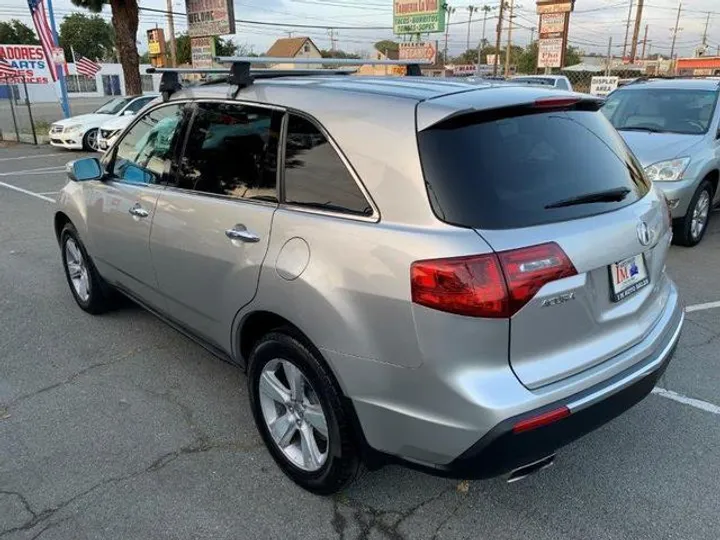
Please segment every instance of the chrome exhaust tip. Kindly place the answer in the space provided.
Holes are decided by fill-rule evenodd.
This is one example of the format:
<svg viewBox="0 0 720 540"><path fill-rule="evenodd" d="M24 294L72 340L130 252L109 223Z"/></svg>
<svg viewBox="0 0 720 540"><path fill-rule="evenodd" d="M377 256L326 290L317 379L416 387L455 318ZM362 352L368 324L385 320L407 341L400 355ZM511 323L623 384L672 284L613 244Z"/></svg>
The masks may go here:
<svg viewBox="0 0 720 540"><path fill-rule="evenodd" d="M514 483L553 465L555 458L555 454L551 455L513 470L510 474L507 480L507 483Z"/></svg>

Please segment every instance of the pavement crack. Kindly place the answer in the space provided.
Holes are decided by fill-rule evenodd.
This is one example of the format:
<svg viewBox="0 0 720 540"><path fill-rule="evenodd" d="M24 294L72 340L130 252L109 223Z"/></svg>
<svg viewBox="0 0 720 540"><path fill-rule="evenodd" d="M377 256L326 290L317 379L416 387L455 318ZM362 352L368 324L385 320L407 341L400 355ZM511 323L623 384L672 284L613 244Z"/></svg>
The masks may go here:
<svg viewBox="0 0 720 540"><path fill-rule="evenodd" d="M122 361L136 354L142 350L141 348L136 348L115 357L108 361L90 365L75 373L63 380L53 384L20 396L3 405L8 408L28 399L32 398L60 387L71 384L78 378L93 370L104 367L109 366Z"/></svg>
<svg viewBox="0 0 720 540"><path fill-rule="evenodd" d="M13 496L18 498L25 509L34 519L37 515L32 509L28 501L24 495L18 492L2 490L0 490L0 495L4 495Z"/></svg>

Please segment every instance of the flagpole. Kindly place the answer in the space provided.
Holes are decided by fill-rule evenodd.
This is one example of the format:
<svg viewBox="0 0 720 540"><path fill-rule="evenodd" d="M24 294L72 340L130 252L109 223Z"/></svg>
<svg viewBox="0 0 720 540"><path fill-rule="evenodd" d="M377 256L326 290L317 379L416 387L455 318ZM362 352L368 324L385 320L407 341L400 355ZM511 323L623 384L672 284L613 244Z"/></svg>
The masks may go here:
<svg viewBox="0 0 720 540"><path fill-rule="evenodd" d="M71 116L66 84L64 68L64 62L57 71L58 75L58 79L60 84L61 94L61 104L63 111L64 117L67 118ZM54 38L55 44L59 46L59 39L56 27L53 8L52 4L52 0L46 0L50 23ZM55 62L52 57L47 60L50 62Z"/></svg>

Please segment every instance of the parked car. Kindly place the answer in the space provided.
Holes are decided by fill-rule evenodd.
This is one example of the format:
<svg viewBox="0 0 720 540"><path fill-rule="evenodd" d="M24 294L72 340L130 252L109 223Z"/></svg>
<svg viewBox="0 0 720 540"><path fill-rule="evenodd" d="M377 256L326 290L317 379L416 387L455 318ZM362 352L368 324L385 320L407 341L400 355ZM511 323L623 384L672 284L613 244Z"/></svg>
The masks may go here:
<svg viewBox="0 0 720 540"><path fill-rule="evenodd" d="M146 94L137 96L117 97L110 100L92 113L75 116L55 122L51 125L49 133L50 145L67 149L96 151L99 149L98 142L99 127L113 117L132 116L158 96L157 94Z"/></svg>
<svg viewBox="0 0 720 540"><path fill-rule="evenodd" d="M133 115L122 115L124 116L115 117L101 125L98 132L97 141L98 151L105 152L110 147L117 137L133 120Z"/></svg>
<svg viewBox="0 0 720 540"><path fill-rule="evenodd" d="M571 82L566 76L558 75L522 75L518 76L515 76L510 79L510 82L515 83L521 83L535 85L551 86L552 87L561 90L565 90L572 91L573 89Z"/></svg>
<svg viewBox="0 0 720 540"><path fill-rule="evenodd" d="M280 468L299 485L316 493L333 493L352 480L363 460L370 468L397 461L435 474L477 478L509 473L513 481L549 465L560 447L607 422L646 396L668 365L683 324L683 312L677 289L664 268L672 232L665 198L651 183L592 97L532 86L485 85L474 88L452 81L406 78L295 77L256 81L241 89L223 84L178 91L142 113L104 157L78 160L68 165L69 181L59 194L54 224L69 288L81 309L94 314L110 309L119 290L219 356L247 369L250 406L261 437Z"/></svg>
<svg viewBox="0 0 720 540"><path fill-rule="evenodd" d="M676 243L687 246L694 246L702 240L708 224L712 207L720 202L718 187L720 167L720 154L718 150L720 135L720 109L717 104L720 88L717 80L690 79L652 79L638 81L621 88L608 95L603 111L622 136L641 163L648 177L662 189L669 201L672 212Z"/></svg>

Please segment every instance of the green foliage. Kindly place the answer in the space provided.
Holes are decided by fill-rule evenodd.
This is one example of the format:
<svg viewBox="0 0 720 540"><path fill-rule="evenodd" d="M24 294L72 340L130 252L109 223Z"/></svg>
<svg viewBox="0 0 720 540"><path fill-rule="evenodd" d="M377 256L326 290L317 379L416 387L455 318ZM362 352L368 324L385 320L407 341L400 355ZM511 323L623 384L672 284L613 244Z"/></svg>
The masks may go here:
<svg viewBox="0 0 720 540"><path fill-rule="evenodd" d="M375 49L383 53L386 51L399 51L399 45L397 42L390 40L381 40L374 44Z"/></svg>
<svg viewBox="0 0 720 540"><path fill-rule="evenodd" d="M0 43L7 44L16 44L37 45L39 42L35 35L33 29L16 19L12 19L8 21L0 21Z"/></svg>
<svg viewBox="0 0 720 540"><path fill-rule="evenodd" d="M111 24L98 15L88 16L82 13L74 13L64 17L60 25L59 39L67 61L72 61L71 46L75 53L76 57L83 56L93 60L110 60L114 59L115 33Z"/></svg>
<svg viewBox="0 0 720 540"><path fill-rule="evenodd" d="M362 58L358 54L352 53L348 53L344 51L340 50L321 50L321 56L324 58L352 59L357 59Z"/></svg>

